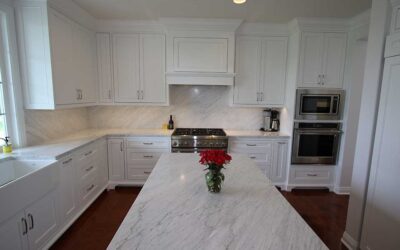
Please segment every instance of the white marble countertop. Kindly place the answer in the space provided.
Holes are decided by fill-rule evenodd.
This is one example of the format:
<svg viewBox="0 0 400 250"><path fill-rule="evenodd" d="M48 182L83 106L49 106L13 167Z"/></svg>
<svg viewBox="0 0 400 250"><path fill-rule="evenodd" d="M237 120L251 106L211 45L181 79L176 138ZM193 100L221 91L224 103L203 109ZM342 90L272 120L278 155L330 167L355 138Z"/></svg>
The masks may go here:
<svg viewBox="0 0 400 250"><path fill-rule="evenodd" d="M198 162L199 158L197 154L164 154L158 162L107 249L210 249L214 250L225 249L269 249L284 250L293 249L299 250L328 249L325 245L300 216L247 156L232 155L233 161L224 169L225 179L221 193L217 194L209 193L205 183L203 168Z"/></svg>
<svg viewBox="0 0 400 250"><path fill-rule="evenodd" d="M168 137L172 135L173 130L157 129L89 129L87 130L83 130L65 137L50 141L40 145L17 149L11 154L1 154L0 158L6 158L10 156L24 158L55 159L59 159L77 149L106 136L118 137L121 136L164 136ZM284 138L289 138L289 136L278 132L264 132L253 130L225 130L228 136L235 137L250 137L277 138L275 137Z"/></svg>

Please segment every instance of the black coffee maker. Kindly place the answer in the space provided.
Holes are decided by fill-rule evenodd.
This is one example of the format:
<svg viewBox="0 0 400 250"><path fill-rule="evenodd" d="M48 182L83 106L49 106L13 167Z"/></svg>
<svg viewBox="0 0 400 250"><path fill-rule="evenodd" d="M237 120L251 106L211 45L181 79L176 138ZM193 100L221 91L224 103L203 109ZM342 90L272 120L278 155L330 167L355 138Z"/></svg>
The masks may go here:
<svg viewBox="0 0 400 250"><path fill-rule="evenodd" d="M271 131L277 132L277 130L278 132L280 128L279 111L273 110L272 110L271 111Z"/></svg>

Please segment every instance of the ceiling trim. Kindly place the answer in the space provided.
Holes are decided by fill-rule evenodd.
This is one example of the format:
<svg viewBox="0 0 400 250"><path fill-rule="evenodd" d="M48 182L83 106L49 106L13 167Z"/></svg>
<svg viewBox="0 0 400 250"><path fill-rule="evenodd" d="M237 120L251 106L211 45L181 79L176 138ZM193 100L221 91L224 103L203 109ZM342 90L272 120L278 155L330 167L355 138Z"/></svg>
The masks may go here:
<svg viewBox="0 0 400 250"><path fill-rule="evenodd" d="M188 18L160 18L160 23L165 26L166 29L170 31L188 31L186 30L195 31L216 31L235 32L240 25L243 21L242 19L218 19Z"/></svg>

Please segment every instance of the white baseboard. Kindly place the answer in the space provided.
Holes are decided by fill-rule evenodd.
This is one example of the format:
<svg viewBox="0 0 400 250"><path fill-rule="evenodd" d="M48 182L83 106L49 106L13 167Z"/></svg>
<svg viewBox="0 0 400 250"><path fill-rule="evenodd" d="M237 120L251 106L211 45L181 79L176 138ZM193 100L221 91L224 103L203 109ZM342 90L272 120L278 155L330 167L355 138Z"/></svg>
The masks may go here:
<svg viewBox="0 0 400 250"><path fill-rule="evenodd" d="M333 191L337 194L340 195L349 195L351 190L351 187L334 187Z"/></svg>
<svg viewBox="0 0 400 250"><path fill-rule="evenodd" d="M360 248L358 248L359 244L360 243L353 238L345 231L343 234L341 241L349 250L356 250Z"/></svg>

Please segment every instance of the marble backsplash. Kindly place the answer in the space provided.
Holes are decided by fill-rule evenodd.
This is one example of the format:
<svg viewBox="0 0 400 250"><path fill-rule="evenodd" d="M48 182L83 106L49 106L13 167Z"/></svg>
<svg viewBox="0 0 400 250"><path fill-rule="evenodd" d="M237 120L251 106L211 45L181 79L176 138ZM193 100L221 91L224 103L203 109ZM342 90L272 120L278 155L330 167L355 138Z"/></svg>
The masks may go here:
<svg viewBox="0 0 400 250"><path fill-rule="evenodd" d="M26 129L27 145L35 145L43 143L46 141L58 138L75 132L80 130L89 128L88 112L87 108L76 108L74 109L69 109L52 111L36 110L25 110L25 123Z"/></svg>
<svg viewBox="0 0 400 250"><path fill-rule="evenodd" d="M170 86L170 106L166 107L148 106L100 106L88 108L89 122L91 128L161 128L163 123L168 122L169 116L172 113L176 127L218 127L226 129L251 130L260 128L262 124L262 108L233 108L229 106L229 100L230 96L229 92L230 88L225 86Z"/></svg>

